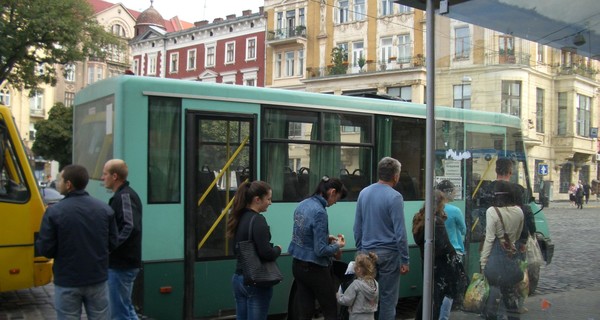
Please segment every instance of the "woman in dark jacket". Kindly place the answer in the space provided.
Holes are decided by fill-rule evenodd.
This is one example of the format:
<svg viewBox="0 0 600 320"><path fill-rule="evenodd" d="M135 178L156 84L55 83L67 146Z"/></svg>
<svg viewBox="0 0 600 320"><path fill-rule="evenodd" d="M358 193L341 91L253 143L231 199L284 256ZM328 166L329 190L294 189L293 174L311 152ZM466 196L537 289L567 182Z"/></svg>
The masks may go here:
<svg viewBox="0 0 600 320"><path fill-rule="evenodd" d="M281 246L274 246L270 243L271 237L270 229L264 217L260 213L265 212L271 203L272 193L271 187L265 182L261 181L245 182L239 186L234 201L227 227L227 236L234 239L234 252L238 258L235 272L232 279L233 290L236 303L236 318L244 320L249 319L267 319L269 306L273 293L273 287L261 287L244 284L244 279L238 255L238 245L239 241L253 240L258 254L261 260L274 261L281 253ZM249 239L249 228L252 217L252 239Z"/></svg>
<svg viewBox="0 0 600 320"><path fill-rule="evenodd" d="M447 201L442 191L436 190L434 194L435 198L434 253L434 261L433 280L434 284L432 301L433 305L432 315L432 319L440 319L440 310L445 297L450 304L458 296L460 284L466 281L463 268L453 246L450 241L446 230L445 223L447 216L443 209ZM422 260L423 260L425 248L425 209L423 206L413 218L413 228L412 230L415 243L419 246ZM422 319L422 299L418 307L415 319Z"/></svg>

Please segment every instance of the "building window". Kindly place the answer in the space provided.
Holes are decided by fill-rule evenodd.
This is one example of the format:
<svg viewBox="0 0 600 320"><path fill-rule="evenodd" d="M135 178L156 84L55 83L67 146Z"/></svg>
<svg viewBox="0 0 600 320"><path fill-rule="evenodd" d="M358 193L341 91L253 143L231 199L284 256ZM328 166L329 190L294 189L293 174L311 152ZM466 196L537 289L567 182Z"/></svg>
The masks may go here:
<svg viewBox="0 0 600 320"><path fill-rule="evenodd" d="M398 36L398 55L397 60L400 63L410 63L411 61L411 51L412 53L411 45L410 34L403 34Z"/></svg>
<svg viewBox="0 0 600 320"><path fill-rule="evenodd" d="M196 68L196 49L192 49L187 51L187 70L195 70Z"/></svg>
<svg viewBox="0 0 600 320"><path fill-rule="evenodd" d="M572 173L573 169L571 163L566 163L564 164L563 164L560 170L560 182L559 193L568 193L569 187L572 180Z"/></svg>
<svg viewBox="0 0 600 320"><path fill-rule="evenodd" d="M577 110L577 135L584 137L590 137L590 126L591 116L590 112L591 106L591 98L583 95L577 94L578 101Z"/></svg>
<svg viewBox="0 0 600 320"><path fill-rule="evenodd" d="M215 46L213 45L211 45L206 47L206 56L205 63L206 67L211 67L215 66Z"/></svg>
<svg viewBox="0 0 600 320"><path fill-rule="evenodd" d="M73 64L69 64L65 66L65 80L69 82L75 82L76 78L75 77L75 65Z"/></svg>
<svg viewBox="0 0 600 320"><path fill-rule="evenodd" d="M295 63L294 56L294 51L287 51L289 52L285 52L285 76L288 77L294 76L294 61Z"/></svg>
<svg viewBox="0 0 600 320"><path fill-rule="evenodd" d="M244 85L249 86L256 86L256 79L246 79Z"/></svg>
<svg viewBox="0 0 600 320"><path fill-rule="evenodd" d="M276 53L275 64L275 78L281 78L282 74L282 54L283 53L280 52Z"/></svg>
<svg viewBox="0 0 600 320"><path fill-rule="evenodd" d="M148 75L154 76L156 75L157 65L157 58L156 54L155 54L148 56Z"/></svg>
<svg viewBox="0 0 600 320"><path fill-rule="evenodd" d="M541 44L537 44L537 61L543 63L544 61L544 46Z"/></svg>
<svg viewBox="0 0 600 320"><path fill-rule="evenodd" d="M349 2L348 0L341 0L338 2L337 13L337 22L340 23L344 23L348 22Z"/></svg>
<svg viewBox="0 0 600 320"><path fill-rule="evenodd" d="M255 60L256 58L256 38L246 39L246 60Z"/></svg>
<svg viewBox="0 0 600 320"><path fill-rule="evenodd" d="M296 20L295 22L296 12L295 10L289 10L287 11L286 12L286 20L287 32L283 32L286 34L286 37L292 37L296 35L295 32Z"/></svg>
<svg viewBox="0 0 600 320"><path fill-rule="evenodd" d="M502 81L502 90L501 109L501 113L509 114L511 115L520 117L521 91L521 81Z"/></svg>
<svg viewBox="0 0 600 320"><path fill-rule="evenodd" d="M277 12L277 17L276 28L277 30L281 30L283 27L283 12Z"/></svg>
<svg viewBox="0 0 600 320"><path fill-rule="evenodd" d="M139 72L139 68L140 62L139 64L139 59L134 59L133 62L132 69L134 70L132 70L135 75L139 75L140 74Z"/></svg>
<svg viewBox="0 0 600 320"><path fill-rule="evenodd" d="M298 74L299 76L303 76L304 74L304 63L305 65L304 58L304 50L299 50L298 53Z"/></svg>
<svg viewBox="0 0 600 320"><path fill-rule="evenodd" d="M300 8L299 11L298 15L299 17L299 24L300 26L304 26L306 25L305 8Z"/></svg>
<svg viewBox="0 0 600 320"><path fill-rule="evenodd" d="M2 88L4 89L0 89L0 104L2 104L6 106L10 106L11 102L10 92L11 91L6 88Z"/></svg>
<svg viewBox="0 0 600 320"><path fill-rule="evenodd" d="M405 14L413 12L412 11L411 7L403 5L400 5L399 8L398 12L401 14Z"/></svg>
<svg viewBox="0 0 600 320"><path fill-rule="evenodd" d="M235 54L235 42L227 42L225 46L226 46L225 59L225 63L228 64L233 63L236 61L234 60Z"/></svg>
<svg viewBox="0 0 600 320"><path fill-rule="evenodd" d="M545 92L544 90L540 88L536 88L536 132L540 133L544 133L544 100Z"/></svg>
<svg viewBox="0 0 600 320"><path fill-rule="evenodd" d="M511 36L500 36L499 39L499 63L514 63L515 61L514 50L514 38Z"/></svg>
<svg viewBox="0 0 600 320"><path fill-rule="evenodd" d="M36 136L36 132L35 125L34 123L30 123L29 126L29 139L30 141L34 141Z"/></svg>
<svg viewBox="0 0 600 320"><path fill-rule="evenodd" d="M386 64L390 62L390 58L392 55L393 42L392 37L388 37L386 38L382 38L380 41L380 57L381 61L379 61L383 64Z"/></svg>
<svg viewBox="0 0 600 320"><path fill-rule="evenodd" d="M96 81L100 81L100 80L104 79L104 70L102 66L98 65L96 69Z"/></svg>
<svg viewBox="0 0 600 320"><path fill-rule="evenodd" d="M357 21L361 21L365 19L366 18L365 1L366 0L354 0L354 20Z"/></svg>
<svg viewBox="0 0 600 320"><path fill-rule="evenodd" d="M468 26L461 27L455 28L455 59L465 59L469 58L470 54L470 31Z"/></svg>
<svg viewBox="0 0 600 320"><path fill-rule="evenodd" d="M64 103L65 106L69 107L73 106L75 94L74 92L65 92Z"/></svg>
<svg viewBox="0 0 600 320"><path fill-rule="evenodd" d="M566 135L567 131L567 103L568 105L567 97L567 93L565 92L559 92L558 95L558 116L557 135L562 136Z"/></svg>
<svg viewBox="0 0 600 320"><path fill-rule="evenodd" d="M89 65L88 66L88 84L91 84L97 81L99 81L103 79L103 67L100 65L91 64Z"/></svg>
<svg viewBox="0 0 600 320"><path fill-rule="evenodd" d="M44 92L41 90L33 90L32 92L31 90L29 97L30 107L30 111L34 114L43 116L44 96Z"/></svg>
<svg viewBox="0 0 600 320"><path fill-rule="evenodd" d="M393 15L393 5L394 4L393 0L382 0L380 1L381 9L380 7L381 16Z"/></svg>
<svg viewBox="0 0 600 320"><path fill-rule="evenodd" d="M126 37L125 29L122 25L118 24L114 24L111 29L112 33L117 36L122 38Z"/></svg>
<svg viewBox="0 0 600 320"><path fill-rule="evenodd" d="M179 54L177 53L171 53L170 58L170 72L173 73L177 73L178 71L179 58Z"/></svg>
<svg viewBox="0 0 600 320"><path fill-rule="evenodd" d="M404 101L409 102L413 101L412 100L412 87L410 86L406 86L402 87L389 87L387 91L389 95L393 96L398 97Z"/></svg>
<svg viewBox="0 0 600 320"><path fill-rule="evenodd" d="M455 85L453 92L454 93L453 106L454 108L465 109L471 109L471 84L462 84L460 85Z"/></svg>
<svg viewBox="0 0 600 320"><path fill-rule="evenodd" d="M364 42L362 41L357 41L352 44L352 65L355 70L353 71L358 73L359 69L358 62L360 59L365 57L364 46Z"/></svg>

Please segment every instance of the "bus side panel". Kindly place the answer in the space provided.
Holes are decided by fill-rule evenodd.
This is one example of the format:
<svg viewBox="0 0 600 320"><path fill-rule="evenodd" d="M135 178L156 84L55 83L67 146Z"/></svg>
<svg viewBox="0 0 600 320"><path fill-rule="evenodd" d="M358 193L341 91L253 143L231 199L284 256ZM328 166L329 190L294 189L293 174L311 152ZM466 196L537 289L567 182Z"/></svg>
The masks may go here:
<svg viewBox="0 0 600 320"><path fill-rule="evenodd" d="M32 287L33 285L33 246L29 246L27 247L12 247L0 248L0 271L0 292L15 290Z"/></svg>
<svg viewBox="0 0 600 320"><path fill-rule="evenodd" d="M144 306L143 311L144 315L157 320L163 319L167 320L174 319L182 319L183 315L184 274L184 265L183 261L174 261L172 262L155 262L143 264L144 290L143 296Z"/></svg>

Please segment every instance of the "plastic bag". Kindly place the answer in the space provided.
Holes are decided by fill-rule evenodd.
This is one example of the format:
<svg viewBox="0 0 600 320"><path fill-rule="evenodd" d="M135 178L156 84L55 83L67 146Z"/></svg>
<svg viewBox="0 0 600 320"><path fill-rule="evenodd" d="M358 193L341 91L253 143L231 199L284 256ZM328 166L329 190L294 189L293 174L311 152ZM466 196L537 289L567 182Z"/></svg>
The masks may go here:
<svg viewBox="0 0 600 320"><path fill-rule="evenodd" d="M528 240L527 241L527 251L526 258L529 265L541 265L545 261L544 260L539 244L537 240L534 236L529 236Z"/></svg>
<svg viewBox="0 0 600 320"><path fill-rule="evenodd" d="M528 297L529 293L529 278L527 270L528 268L528 264L526 261L522 261L521 264L521 270L523 270L524 274L523 280L518 283L517 286L517 290L519 294L520 297L524 298L524 299Z"/></svg>
<svg viewBox="0 0 600 320"><path fill-rule="evenodd" d="M489 287L488 283L483 274L478 273L474 273L471 281L466 291L463 303L463 310L470 312L480 313L485 305L487 299L489 294Z"/></svg>

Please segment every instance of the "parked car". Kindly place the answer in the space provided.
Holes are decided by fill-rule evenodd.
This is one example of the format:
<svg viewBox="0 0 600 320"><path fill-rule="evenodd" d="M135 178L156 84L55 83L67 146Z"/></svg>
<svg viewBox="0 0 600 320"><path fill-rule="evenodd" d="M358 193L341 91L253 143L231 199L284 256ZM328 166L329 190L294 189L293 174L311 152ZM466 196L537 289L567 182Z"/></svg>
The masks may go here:
<svg viewBox="0 0 600 320"><path fill-rule="evenodd" d="M53 188L49 187L42 187L41 189L41 193L45 204L48 206L53 205L65 197L60 193L60 192Z"/></svg>

